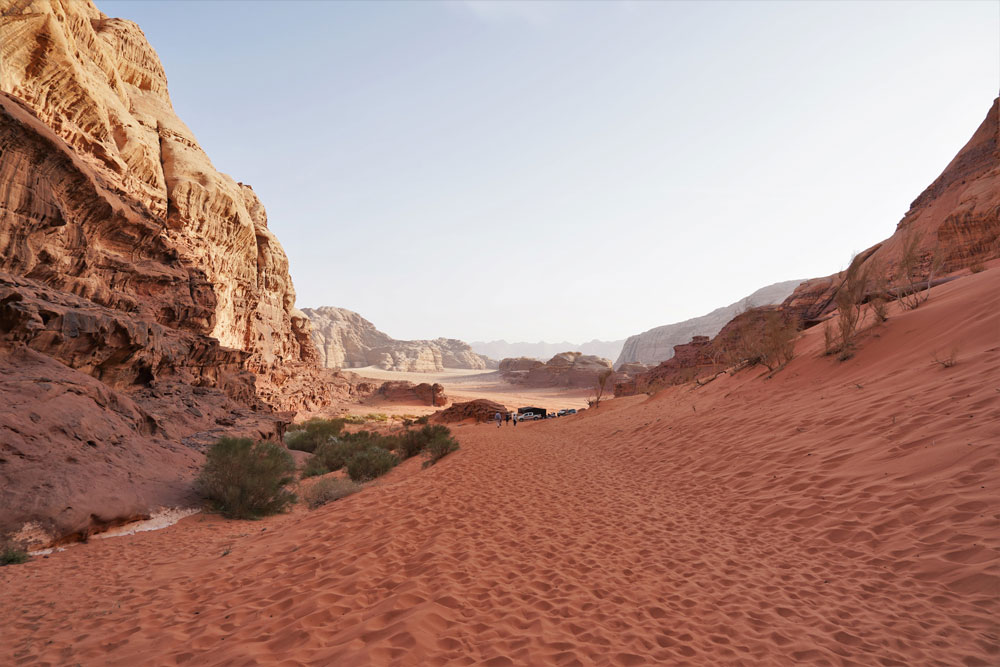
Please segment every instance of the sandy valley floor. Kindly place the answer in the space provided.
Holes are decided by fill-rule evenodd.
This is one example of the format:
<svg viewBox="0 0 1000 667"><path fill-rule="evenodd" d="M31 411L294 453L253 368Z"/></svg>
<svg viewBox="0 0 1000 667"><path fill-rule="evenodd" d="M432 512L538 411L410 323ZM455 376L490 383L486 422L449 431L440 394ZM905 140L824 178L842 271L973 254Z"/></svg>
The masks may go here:
<svg viewBox="0 0 1000 667"><path fill-rule="evenodd" d="M578 416L511 427L458 426L462 449L427 471L412 460L354 496L310 512L304 509L259 522L233 522L199 514L161 531L92 542L0 571L0 665L57 664L591 665L683 664L990 665L1000 664L1000 592L998 498L1000 474L1000 271L993 270L944 285L917 311L900 313L864 340L856 357L842 364L820 354L822 331L806 331L793 362L769 381L757 369L722 377L702 388L674 387L655 395L613 400ZM956 366L942 369L931 355L958 347Z"/></svg>

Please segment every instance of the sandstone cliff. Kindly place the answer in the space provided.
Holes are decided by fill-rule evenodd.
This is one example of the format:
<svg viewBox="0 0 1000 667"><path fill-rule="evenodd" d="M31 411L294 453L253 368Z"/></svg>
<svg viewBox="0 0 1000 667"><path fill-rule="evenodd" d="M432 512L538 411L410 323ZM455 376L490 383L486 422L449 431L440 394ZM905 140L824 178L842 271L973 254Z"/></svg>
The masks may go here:
<svg viewBox="0 0 1000 667"><path fill-rule="evenodd" d="M1000 256L1000 127L1000 97L994 101L982 124L938 178L915 199L889 239L859 254L861 265L886 276L890 288L902 285L906 277L900 276L899 261L904 241L910 234L919 238L920 268L916 277L924 279L929 276L935 255L939 257L938 275L951 273ZM807 325L817 322L834 309L833 300L843 281L842 273L804 282L783 302L783 307Z"/></svg>
<svg viewBox="0 0 1000 667"><path fill-rule="evenodd" d="M0 8L0 369L0 535L29 523L42 541L87 534L110 523L147 514L152 508L191 499L191 480L205 446L222 435L280 438L286 419L274 411L319 406L358 391L350 377L318 369L308 321L296 308L286 255L268 228L263 207L250 188L218 172L172 109L161 64L136 24L104 16L89 1L21 0Z"/></svg>
<svg viewBox="0 0 1000 667"><path fill-rule="evenodd" d="M739 312L750 306L760 306L781 303L803 281L793 280L773 284L762 288L735 303L717 309L703 316L655 328L630 337L625 341L622 351L614 366L620 369L623 364L634 362L650 365L655 365L672 357L674 353L674 346L686 343L696 336L714 336Z"/></svg>
<svg viewBox="0 0 1000 667"><path fill-rule="evenodd" d="M374 366L385 370L415 372L437 372L447 368L466 369L485 369L496 368L496 362L473 352L469 345L460 340L443 338L409 341L397 340L378 330L372 323L350 310L333 307L323 307L315 309L306 308L302 310L312 323L312 336L318 351L320 361L324 367L335 369Z"/></svg>

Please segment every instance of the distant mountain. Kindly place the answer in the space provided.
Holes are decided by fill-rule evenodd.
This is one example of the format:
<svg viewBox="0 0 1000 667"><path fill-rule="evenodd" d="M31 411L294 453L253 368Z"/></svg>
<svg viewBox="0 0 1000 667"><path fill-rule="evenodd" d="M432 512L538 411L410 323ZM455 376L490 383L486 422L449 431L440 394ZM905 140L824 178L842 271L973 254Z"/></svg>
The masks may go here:
<svg viewBox="0 0 1000 667"><path fill-rule="evenodd" d="M610 359L617 359L625 340L609 341L595 340L584 343L561 342L557 343L539 342L535 343L527 342L508 343L504 340L497 340L489 342L474 342L470 343L472 350L491 359L500 359L522 357L528 357L546 361L556 355L565 352L576 351L589 355Z"/></svg>
<svg viewBox="0 0 1000 667"><path fill-rule="evenodd" d="M322 307L317 309L305 308L301 309L312 323L312 338L318 351L321 363L324 367L336 369L376 366L385 370L416 372L436 372L447 368L470 369L496 369L497 362L474 352L467 343L459 340L442 338L431 340L402 341L394 339L377 329L372 323L350 310L333 307Z"/></svg>
<svg viewBox="0 0 1000 667"><path fill-rule="evenodd" d="M803 280L792 280L769 285L730 305L716 309L705 315L680 322L657 327L640 334L629 337L625 342L615 364L616 369L626 363L637 362L652 366L671 358L674 353L673 347L679 344L688 343L693 336L700 335L713 337L739 312L746 307L778 304L785 300Z"/></svg>

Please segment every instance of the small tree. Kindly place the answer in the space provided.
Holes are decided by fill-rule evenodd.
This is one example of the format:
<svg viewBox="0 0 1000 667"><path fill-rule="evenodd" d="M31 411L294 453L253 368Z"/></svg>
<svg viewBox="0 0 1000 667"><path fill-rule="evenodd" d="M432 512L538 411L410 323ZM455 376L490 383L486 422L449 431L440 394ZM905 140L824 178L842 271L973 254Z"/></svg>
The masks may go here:
<svg viewBox="0 0 1000 667"><path fill-rule="evenodd" d="M609 382L614 372L613 369L607 369L599 374L595 383L594 394L588 403L591 407L597 408L607 388Z"/></svg>
<svg viewBox="0 0 1000 667"><path fill-rule="evenodd" d="M292 456L283 448L273 443L257 442L244 438L221 438L209 451L197 482L199 488L221 513L230 518L245 519L254 518L280 512L295 501L295 495L283 488L293 481L295 466Z"/></svg>

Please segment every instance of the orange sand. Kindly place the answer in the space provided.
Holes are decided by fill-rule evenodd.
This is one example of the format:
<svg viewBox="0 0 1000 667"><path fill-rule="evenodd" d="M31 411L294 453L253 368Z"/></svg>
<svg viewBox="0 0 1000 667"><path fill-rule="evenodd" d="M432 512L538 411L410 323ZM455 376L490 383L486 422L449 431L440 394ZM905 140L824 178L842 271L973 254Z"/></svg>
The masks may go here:
<svg viewBox="0 0 1000 667"><path fill-rule="evenodd" d="M0 664L447 664L834 664L839 665L998 664L1000 425L1000 271L994 269L941 286L918 311L893 313L889 323L864 339L856 358L841 363L820 355L821 328L804 333L795 361L769 381L756 368L697 388L676 386L655 396L613 400L578 416L499 429L486 425L455 428L463 449L427 471L409 461L377 484L332 505L257 522L229 522L216 517L190 517L162 531L93 542L20 566L0 568ZM930 356L959 346L957 366L941 369Z"/></svg>

